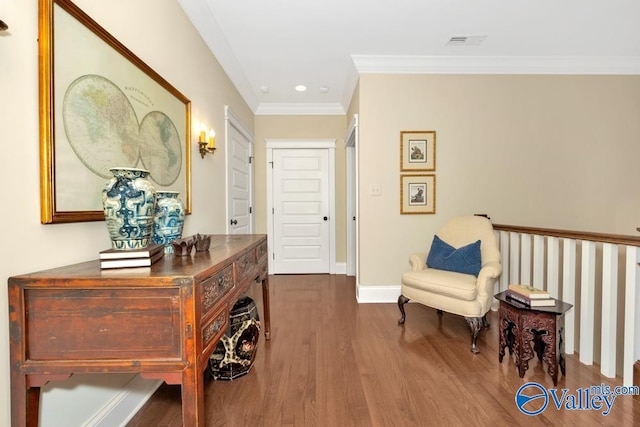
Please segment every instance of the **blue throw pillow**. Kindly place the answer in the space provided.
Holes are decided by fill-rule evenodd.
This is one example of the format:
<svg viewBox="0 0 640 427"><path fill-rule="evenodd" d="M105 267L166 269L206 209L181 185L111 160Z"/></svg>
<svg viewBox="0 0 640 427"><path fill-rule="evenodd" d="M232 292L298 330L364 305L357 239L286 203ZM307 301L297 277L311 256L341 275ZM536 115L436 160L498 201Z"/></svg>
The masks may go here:
<svg viewBox="0 0 640 427"><path fill-rule="evenodd" d="M435 235L427 259L426 263L429 268L451 271L467 274L471 274L477 277L481 268L481 254L480 250L481 240L475 242L457 249L448 244Z"/></svg>

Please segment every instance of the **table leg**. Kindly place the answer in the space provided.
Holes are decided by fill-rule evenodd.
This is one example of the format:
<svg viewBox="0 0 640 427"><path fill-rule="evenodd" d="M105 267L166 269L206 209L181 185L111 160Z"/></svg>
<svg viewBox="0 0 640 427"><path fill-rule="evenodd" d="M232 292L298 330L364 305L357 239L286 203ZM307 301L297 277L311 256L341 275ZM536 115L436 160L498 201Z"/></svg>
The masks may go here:
<svg viewBox="0 0 640 427"><path fill-rule="evenodd" d="M564 347L564 326L563 317L558 321L563 323L558 327L557 341L558 339L558 360L560 369L563 376L566 376L565 358Z"/></svg>
<svg viewBox="0 0 640 427"><path fill-rule="evenodd" d="M267 274L262 281L263 306L264 315L265 339L269 340L271 331L270 330L270 314L269 291L269 279Z"/></svg>
<svg viewBox="0 0 640 427"><path fill-rule="evenodd" d="M183 427L205 427L204 394L204 374L198 370L196 366L192 365L183 370L181 391L182 401L182 423Z"/></svg>
<svg viewBox="0 0 640 427"><path fill-rule="evenodd" d="M31 387L26 389L27 407L26 418L27 426L31 426L36 427L39 425L39 411L40 387Z"/></svg>
<svg viewBox="0 0 640 427"><path fill-rule="evenodd" d="M554 324L552 329L548 331L550 333L543 338L547 345L546 345L543 357L543 361L548 364L548 372L551 377L553 381L554 386L557 385L558 373L557 341L556 336L556 326L554 320Z"/></svg>
<svg viewBox="0 0 640 427"><path fill-rule="evenodd" d="M12 372L11 383L11 391L12 395L11 402L11 410L12 426L32 426L37 427L39 423L39 404L41 387L54 380L61 381L68 379L73 374L40 374L24 375L19 372Z"/></svg>
<svg viewBox="0 0 640 427"><path fill-rule="evenodd" d="M501 310L498 325L499 333L499 362L502 363L505 353L505 347L507 346L505 336L505 326L506 320L503 316Z"/></svg>
<svg viewBox="0 0 640 427"><path fill-rule="evenodd" d="M548 343L549 351L545 353L544 361L549 365L548 371L553 381L554 385L557 385L558 375L558 366L563 376L566 376L566 371L564 355L564 316L562 315L557 317L553 316L553 328L551 332L553 334Z"/></svg>
<svg viewBox="0 0 640 427"><path fill-rule="evenodd" d="M516 337L514 331L516 325L505 316L501 315L499 323L499 362L501 363L506 353L505 348L508 348L510 356L514 354L514 345L516 341Z"/></svg>
<svg viewBox="0 0 640 427"><path fill-rule="evenodd" d="M536 325L536 316L528 313L521 315L521 327L519 332L520 334L518 346L519 361L518 365L520 378L523 378L525 373L529 367L528 361L534 358L534 351L532 348L531 344L534 340L534 335L532 330Z"/></svg>
<svg viewBox="0 0 640 427"><path fill-rule="evenodd" d="M34 406L27 403L32 400L32 396L28 396L28 390L26 386L26 377L20 373L12 372L11 375L11 425L15 427L19 427L27 425L28 418L27 413L28 406L30 407ZM33 403L39 403L37 401Z"/></svg>
<svg viewBox="0 0 640 427"><path fill-rule="evenodd" d="M519 315L511 310L508 307L501 303L500 310L499 319L499 361L502 362L505 354L505 348L508 348L510 355L516 354L515 364L519 365L518 340L519 335L517 323L519 322Z"/></svg>

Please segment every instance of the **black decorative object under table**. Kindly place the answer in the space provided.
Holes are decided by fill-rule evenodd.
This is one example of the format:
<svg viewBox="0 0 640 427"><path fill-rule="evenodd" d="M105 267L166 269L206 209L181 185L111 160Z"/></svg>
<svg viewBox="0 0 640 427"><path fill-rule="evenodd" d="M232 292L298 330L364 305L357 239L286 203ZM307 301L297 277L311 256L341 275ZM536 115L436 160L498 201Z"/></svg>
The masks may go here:
<svg viewBox="0 0 640 427"><path fill-rule="evenodd" d="M212 378L219 380L233 380L248 373L252 368L255 357L260 328L260 322L255 302L249 296L242 296L234 305L230 313L229 327L218 343L215 351L211 354L209 362Z"/></svg>

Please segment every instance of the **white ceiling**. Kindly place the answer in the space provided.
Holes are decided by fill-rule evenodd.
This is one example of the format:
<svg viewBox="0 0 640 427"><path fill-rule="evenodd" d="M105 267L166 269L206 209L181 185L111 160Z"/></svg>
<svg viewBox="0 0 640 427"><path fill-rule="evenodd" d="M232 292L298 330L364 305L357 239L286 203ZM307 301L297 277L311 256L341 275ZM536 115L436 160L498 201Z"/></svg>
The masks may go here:
<svg viewBox="0 0 640 427"><path fill-rule="evenodd" d="M345 114L359 73L494 73L613 74L640 74L640 0L300 0L178 0L184 10L255 114ZM459 36L487 36L479 45L448 45L450 38ZM296 84L304 84L309 88L303 94L293 90ZM320 93L320 86L328 86L328 93Z"/></svg>

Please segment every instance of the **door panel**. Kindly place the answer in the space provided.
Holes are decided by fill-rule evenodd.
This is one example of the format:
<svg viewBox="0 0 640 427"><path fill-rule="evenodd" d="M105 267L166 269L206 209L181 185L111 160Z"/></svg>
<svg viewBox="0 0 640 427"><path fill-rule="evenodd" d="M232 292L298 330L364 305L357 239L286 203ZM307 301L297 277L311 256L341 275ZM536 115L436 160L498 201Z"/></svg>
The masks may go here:
<svg viewBox="0 0 640 427"><path fill-rule="evenodd" d="M328 150L322 149L274 149L273 165L274 272L283 274L306 273L329 273L329 178L329 157Z"/></svg>
<svg viewBox="0 0 640 427"><path fill-rule="evenodd" d="M228 126L228 137L230 142L228 148L230 151L228 155L228 183L229 187L228 192L229 197L228 204L228 218L229 222L227 225L229 234L250 234L252 231L251 210L251 165L249 160L251 155L251 145L247 138L243 135L233 126Z"/></svg>

